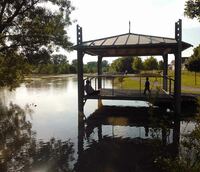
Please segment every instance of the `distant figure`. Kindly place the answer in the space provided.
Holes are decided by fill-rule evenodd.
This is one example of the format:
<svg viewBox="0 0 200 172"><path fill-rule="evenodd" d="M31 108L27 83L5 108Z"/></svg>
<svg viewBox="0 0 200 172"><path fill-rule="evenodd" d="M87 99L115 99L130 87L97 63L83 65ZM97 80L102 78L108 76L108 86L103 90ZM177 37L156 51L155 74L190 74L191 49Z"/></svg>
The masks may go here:
<svg viewBox="0 0 200 172"><path fill-rule="evenodd" d="M151 93L150 89L150 85L149 78L147 76L146 79L145 86L144 93L146 96L146 91L149 91L147 92Z"/></svg>
<svg viewBox="0 0 200 172"><path fill-rule="evenodd" d="M91 82L88 80L86 80L86 86L85 84L84 89L88 96L89 95L98 95L100 92L100 90L94 90L91 85Z"/></svg>
<svg viewBox="0 0 200 172"><path fill-rule="evenodd" d="M157 76L153 84L156 90L159 90L159 84L157 78Z"/></svg>
<svg viewBox="0 0 200 172"><path fill-rule="evenodd" d="M125 69L124 75L127 75L128 73L127 69L126 71Z"/></svg>

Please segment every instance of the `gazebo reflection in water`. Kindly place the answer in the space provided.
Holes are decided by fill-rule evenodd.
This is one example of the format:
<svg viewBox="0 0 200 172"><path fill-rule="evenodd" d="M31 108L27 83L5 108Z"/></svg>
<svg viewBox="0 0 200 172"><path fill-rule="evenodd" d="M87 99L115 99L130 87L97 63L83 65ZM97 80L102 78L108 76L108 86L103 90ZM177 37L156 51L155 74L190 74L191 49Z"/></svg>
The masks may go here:
<svg viewBox="0 0 200 172"><path fill-rule="evenodd" d="M104 106L101 106L86 119L86 123L80 128L79 139L78 161L76 165L76 170L79 171L117 171L115 172L130 171L154 172L160 170L160 166L156 162L159 157L176 157L179 152L180 121L173 118L173 115L165 110L159 108L139 107Z"/></svg>

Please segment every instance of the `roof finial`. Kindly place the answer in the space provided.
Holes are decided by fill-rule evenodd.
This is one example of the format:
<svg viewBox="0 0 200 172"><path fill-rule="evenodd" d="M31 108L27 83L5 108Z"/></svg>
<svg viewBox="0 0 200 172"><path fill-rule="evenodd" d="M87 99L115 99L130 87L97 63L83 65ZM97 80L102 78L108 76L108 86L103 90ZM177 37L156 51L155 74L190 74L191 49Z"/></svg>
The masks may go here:
<svg viewBox="0 0 200 172"><path fill-rule="evenodd" d="M131 29L131 23L129 19L129 34Z"/></svg>

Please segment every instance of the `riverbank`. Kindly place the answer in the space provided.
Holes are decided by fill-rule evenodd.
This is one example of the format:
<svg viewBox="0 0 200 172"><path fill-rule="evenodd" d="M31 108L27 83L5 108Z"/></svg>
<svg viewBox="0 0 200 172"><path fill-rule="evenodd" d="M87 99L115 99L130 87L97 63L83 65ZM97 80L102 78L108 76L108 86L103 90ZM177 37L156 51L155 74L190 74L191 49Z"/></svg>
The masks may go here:
<svg viewBox="0 0 200 172"><path fill-rule="evenodd" d="M44 79L48 79L53 78L51 79L55 78L59 78L72 77L76 77L76 74L66 74L52 75L37 74L31 74L33 75L29 75L25 76L25 81L36 80Z"/></svg>

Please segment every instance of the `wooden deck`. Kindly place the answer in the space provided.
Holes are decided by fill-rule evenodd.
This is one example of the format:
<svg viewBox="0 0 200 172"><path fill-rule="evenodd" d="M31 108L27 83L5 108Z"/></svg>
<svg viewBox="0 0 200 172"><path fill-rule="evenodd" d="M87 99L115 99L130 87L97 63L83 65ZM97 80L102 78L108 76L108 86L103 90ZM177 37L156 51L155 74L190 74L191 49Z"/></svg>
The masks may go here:
<svg viewBox="0 0 200 172"><path fill-rule="evenodd" d="M101 89L100 91L100 95L98 95L84 96L84 98L86 103L87 99L93 99L112 100L132 100L145 101L149 102L154 105L159 106L163 106L174 107L174 100L175 100L173 95L170 95L165 92L161 90L158 92L154 91L154 90L149 94L144 95L142 91L141 93L140 90L114 89ZM198 100L197 95L182 93L181 96L181 103L183 106L187 106L189 104L193 104L193 105L197 104Z"/></svg>
<svg viewBox="0 0 200 172"><path fill-rule="evenodd" d="M142 91L141 93L140 90L136 90L120 89L101 89L100 91L100 95L95 95L87 96L86 94L85 98L88 99L99 99L116 100L135 100L148 101L154 99L156 99L160 101L165 100L165 101L168 100L168 101L173 100L173 96L167 94L163 91L155 92L157 91L152 91L151 94L148 94L148 92L145 96Z"/></svg>

